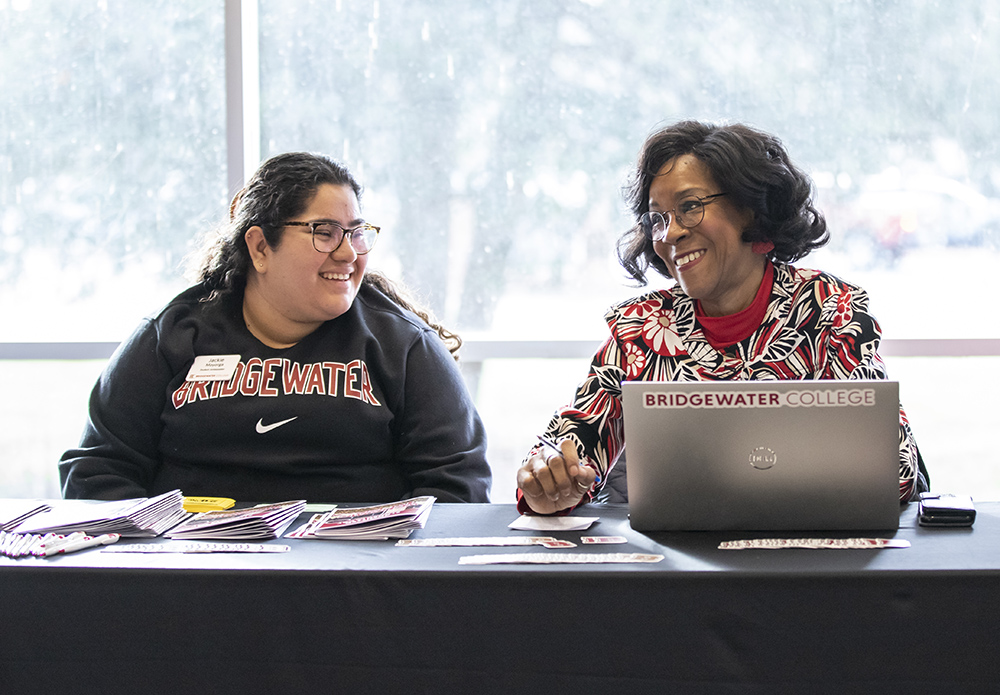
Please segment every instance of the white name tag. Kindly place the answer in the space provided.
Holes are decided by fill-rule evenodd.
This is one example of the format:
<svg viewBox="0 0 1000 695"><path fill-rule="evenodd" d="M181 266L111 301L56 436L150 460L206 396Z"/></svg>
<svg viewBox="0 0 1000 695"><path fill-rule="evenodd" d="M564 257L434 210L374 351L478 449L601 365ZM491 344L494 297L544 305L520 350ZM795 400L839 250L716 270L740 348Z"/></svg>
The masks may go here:
<svg viewBox="0 0 1000 695"><path fill-rule="evenodd" d="M227 381L231 379L240 361L240 355L201 355L196 357L186 377L186 381Z"/></svg>

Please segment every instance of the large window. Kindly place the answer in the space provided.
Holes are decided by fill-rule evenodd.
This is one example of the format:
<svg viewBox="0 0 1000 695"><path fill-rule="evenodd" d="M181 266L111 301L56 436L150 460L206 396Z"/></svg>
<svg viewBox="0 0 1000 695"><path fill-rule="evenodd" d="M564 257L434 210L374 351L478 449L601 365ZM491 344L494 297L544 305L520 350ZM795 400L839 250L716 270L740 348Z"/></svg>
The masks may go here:
<svg viewBox="0 0 1000 695"><path fill-rule="evenodd" d="M51 341L122 340L141 317L184 285L178 270L197 233L215 221L225 205L225 72L222 4L187 0L97 1L0 0L0 67L0 318L4 341Z"/></svg>
<svg viewBox="0 0 1000 695"><path fill-rule="evenodd" d="M184 286L180 261L228 208L234 140L262 158L287 150L323 151L346 161L365 184L365 216L386 229L371 262L405 283L474 346L476 340L601 340L603 309L634 292L615 261L614 240L630 224L619 191L642 140L656 125L684 118L744 121L780 135L795 160L812 175L833 235L830 245L801 263L833 271L868 288L887 339L1000 339L987 289L1000 258L1000 146L993 134L1000 97L1000 4L908 0L637 2L602 0L436 0L84 1L0 0L0 249L0 342L117 341ZM979 358L899 358L902 393L933 472L958 470L968 457L989 465L987 434L972 425L987 411L982 373L997 373L995 356ZM75 378L49 362L0 362L0 377L37 384L6 400L24 425L0 436L31 468L17 483L0 478L0 494L55 494L54 458L75 440L83 421L85 389L67 384L92 382L100 363L77 362ZM513 490L513 469L547 413L570 397L587 359L562 362L491 360L467 368L489 430L499 500ZM970 467L956 479L943 472L934 481L979 492L987 476ZM236 78L241 80L245 120L226 118ZM237 59L227 52L226 33L243 39ZM974 447L957 454L950 443L971 435ZM47 433L51 416L60 418L59 434ZM72 403L54 415L52 401Z"/></svg>

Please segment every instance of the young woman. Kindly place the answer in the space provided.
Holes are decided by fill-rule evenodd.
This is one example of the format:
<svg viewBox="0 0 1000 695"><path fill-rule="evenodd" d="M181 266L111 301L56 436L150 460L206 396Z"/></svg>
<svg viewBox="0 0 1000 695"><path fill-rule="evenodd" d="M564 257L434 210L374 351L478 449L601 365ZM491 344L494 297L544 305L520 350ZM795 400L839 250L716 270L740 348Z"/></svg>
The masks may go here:
<svg viewBox="0 0 1000 695"><path fill-rule="evenodd" d="M446 342L456 350L461 341L405 302L385 278L365 271L380 230L361 218L360 187L347 169L325 156L289 152L265 161L232 203L229 222L202 259L198 283L174 299L155 317L142 323L114 355L92 392L89 419L78 448L65 452L59 467L65 498L119 499L148 496L179 488L185 495L218 496L261 502L300 499L319 502L379 502L429 494L444 502L487 502L491 478L484 429Z"/></svg>

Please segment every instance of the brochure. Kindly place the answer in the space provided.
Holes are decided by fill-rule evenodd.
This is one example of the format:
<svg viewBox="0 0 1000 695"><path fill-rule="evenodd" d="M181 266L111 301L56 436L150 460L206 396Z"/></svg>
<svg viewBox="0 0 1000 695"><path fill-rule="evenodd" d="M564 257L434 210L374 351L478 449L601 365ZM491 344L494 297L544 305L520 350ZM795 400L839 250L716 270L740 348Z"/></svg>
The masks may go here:
<svg viewBox="0 0 1000 695"><path fill-rule="evenodd" d="M436 498L431 495L396 502L362 507L340 508L321 514L314 515L306 524L287 534L287 538L318 539L383 540L391 538L407 538L413 530L423 528Z"/></svg>
<svg viewBox="0 0 1000 695"><path fill-rule="evenodd" d="M115 501L70 501L60 504L51 511L35 516L27 523L22 523L17 529L19 533L43 534L47 533L66 534L80 531L92 536L115 533L123 537L156 537L191 515L183 510L183 496L179 489L154 497Z"/></svg>
<svg viewBox="0 0 1000 695"><path fill-rule="evenodd" d="M46 503L36 500L4 500L0 509L0 531L12 531L32 516L50 511L51 507Z"/></svg>
<svg viewBox="0 0 1000 695"><path fill-rule="evenodd" d="M169 538L183 540L269 540L279 537L303 510L306 504L306 500L295 500L278 503L261 505L249 508L199 513L179 525L166 534Z"/></svg>

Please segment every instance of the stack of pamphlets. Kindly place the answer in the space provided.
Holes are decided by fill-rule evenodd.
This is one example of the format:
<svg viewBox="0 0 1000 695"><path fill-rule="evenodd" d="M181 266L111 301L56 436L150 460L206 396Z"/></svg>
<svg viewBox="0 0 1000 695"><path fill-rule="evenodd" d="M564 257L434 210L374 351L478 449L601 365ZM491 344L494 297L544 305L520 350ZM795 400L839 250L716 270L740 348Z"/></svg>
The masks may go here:
<svg viewBox="0 0 1000 695"><path fill-rule="evenodd" d="M286 538L321 539L384 540L391 538L407 538L413 530L423 528L436 498L432 496L423 496L407 500L371 506L338 509L315 515L304 525L288 534Z"/></svg>
<svg viewBox="0 0 1000 695"><path fill-rule="evenodd" d="M21 533L44 534L48 533L65 534L80 532L93 536L104 534L117 534L123 537L156 537L191 515L182 509L183 497L179 489L155 497L106 502L90 501L73 501L58 505L50 511L33 518L31 524L21 523L17 530Z"/></svg>
<svg viewBox="0 0 1000 695"><path fill-rule="evenodd" d="M170 531L167 536L173 539L192 540L269 540L279 537L303 510L306 504L305 499L264 505L243 509L204 512L197 514Z"/></svg>

